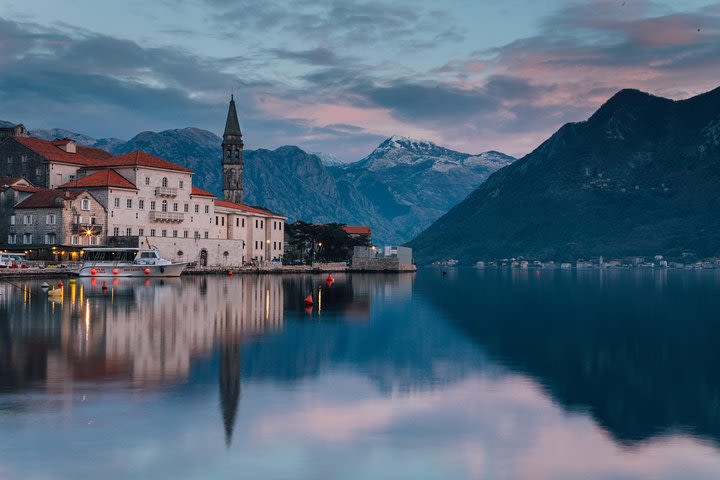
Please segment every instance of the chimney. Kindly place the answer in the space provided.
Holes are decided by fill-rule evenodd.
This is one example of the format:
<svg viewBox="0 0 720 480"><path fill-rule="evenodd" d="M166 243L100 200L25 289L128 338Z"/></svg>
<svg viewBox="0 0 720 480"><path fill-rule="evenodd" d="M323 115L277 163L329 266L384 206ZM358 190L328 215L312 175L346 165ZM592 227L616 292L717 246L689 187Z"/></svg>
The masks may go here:
<svg viewBox="0 0 720 480"><path fill-rule="evenodd" d="M61 140L53 142L59 148L64 151L68 153L77 153L76 144L73 140L65 138Z"/></svg>

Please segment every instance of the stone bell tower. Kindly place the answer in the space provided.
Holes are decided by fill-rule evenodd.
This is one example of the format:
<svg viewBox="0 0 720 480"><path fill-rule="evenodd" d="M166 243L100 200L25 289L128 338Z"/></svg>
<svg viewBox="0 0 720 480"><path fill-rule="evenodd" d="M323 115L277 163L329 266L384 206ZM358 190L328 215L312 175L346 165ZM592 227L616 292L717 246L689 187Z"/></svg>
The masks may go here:
<svg viewBox="0 0 720 480"><path fill-rule="evenodd" d="M233 95L231 96L222 143L223 194L224 200L236 203L242 203L243 197L243 145L242 136Z"/></svg>

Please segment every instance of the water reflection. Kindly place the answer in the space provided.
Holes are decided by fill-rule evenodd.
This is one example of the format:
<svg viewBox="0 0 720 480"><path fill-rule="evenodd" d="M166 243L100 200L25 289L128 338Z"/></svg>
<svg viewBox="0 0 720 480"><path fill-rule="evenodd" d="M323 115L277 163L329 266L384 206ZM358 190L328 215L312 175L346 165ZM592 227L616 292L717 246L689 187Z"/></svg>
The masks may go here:
<svg viewBox="0 0 720 480"><path fill-rule="evenodd" d="M587 412L619 441L631 445L665 433L688 432L720 442L720 353L715 342L720 336L720 272L639 271L476 271L466 270L439 295L430 292L437 287L430 277L421 277L417 287L469 338L491 355L493 361L534 378L567 410Z"/></svg>
<svg viewBox="0 0 720 480"><path fill-rule="evenodd" d="M720 301L715 296L720 280L713 272L699 275L676 272L506 272L454 269L447 275L428 269L413 275L338 275L330 286L323 275L189 277L173 280L122 279L103 290L101 281L68 283L63 299L49 302L37 282L0 283L0 445L0 478L171 478L234 478L239 471L258 478L348 478L438 478L566 479L581 478L716 478L719 472L720 380L714 337L719 331ZM316 302L308 313L302 301L311 291ZM80 454L94 459L91 465L73 461Z"/></svg>

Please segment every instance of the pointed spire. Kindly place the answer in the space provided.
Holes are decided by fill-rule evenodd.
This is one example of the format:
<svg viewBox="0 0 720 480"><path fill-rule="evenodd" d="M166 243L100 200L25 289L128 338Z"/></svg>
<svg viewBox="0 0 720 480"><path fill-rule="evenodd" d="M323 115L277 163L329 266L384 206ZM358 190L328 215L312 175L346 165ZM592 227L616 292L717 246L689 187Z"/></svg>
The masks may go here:
<svg viewBox="0 0 720 480"><path fill-rule="evenodd" d="M229 106L224 135L225 136L229 135L241 137L242 135L240 127L235 104L234 100L234 96L235 95L231 94L231 98Z"/></svg>

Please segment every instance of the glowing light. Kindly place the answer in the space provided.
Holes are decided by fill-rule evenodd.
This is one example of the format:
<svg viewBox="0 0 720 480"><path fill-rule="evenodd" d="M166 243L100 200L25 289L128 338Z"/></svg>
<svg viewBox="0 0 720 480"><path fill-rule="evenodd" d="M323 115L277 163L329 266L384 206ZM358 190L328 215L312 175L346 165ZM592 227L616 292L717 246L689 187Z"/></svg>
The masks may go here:
<svg viewBox="0 0 720 480"><path fill-rule="evenodd" d="M87 343L89 340L90 317L90 312L89 299L86 299L85 318L84 317L85 323L85 339Z"/></svg>
<svg viewBox="0 0 720 480"><path fill-rule="evenodd" d="M270 300L269 289L266 289L265 302L265 320L268 320L269 316L269 304Z"/></svg>

